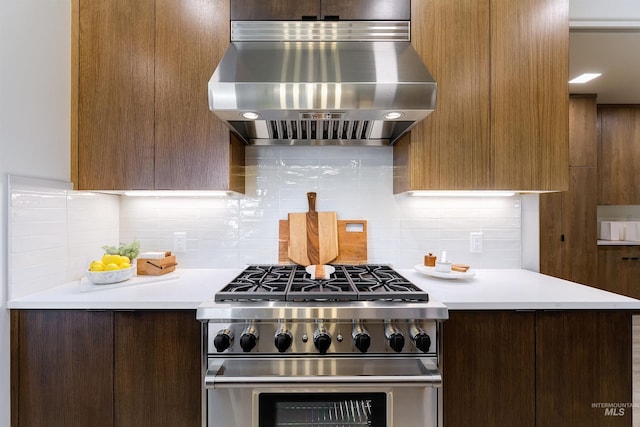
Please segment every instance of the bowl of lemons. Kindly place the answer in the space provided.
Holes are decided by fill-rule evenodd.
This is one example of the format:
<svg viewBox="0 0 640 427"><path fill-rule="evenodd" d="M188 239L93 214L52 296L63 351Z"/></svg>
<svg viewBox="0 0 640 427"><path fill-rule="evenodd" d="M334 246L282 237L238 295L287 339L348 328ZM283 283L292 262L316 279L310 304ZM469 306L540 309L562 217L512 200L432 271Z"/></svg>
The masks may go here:
<svg viewBox="0 0 640 427"><path fill-rule="evenodd" d="M95 260L91 262L89 269L85 274L88 280L97 285L119 283L130 279L134 275L136 267L132 265L130 259L126 256L106 254L99 260Z"/></svg>

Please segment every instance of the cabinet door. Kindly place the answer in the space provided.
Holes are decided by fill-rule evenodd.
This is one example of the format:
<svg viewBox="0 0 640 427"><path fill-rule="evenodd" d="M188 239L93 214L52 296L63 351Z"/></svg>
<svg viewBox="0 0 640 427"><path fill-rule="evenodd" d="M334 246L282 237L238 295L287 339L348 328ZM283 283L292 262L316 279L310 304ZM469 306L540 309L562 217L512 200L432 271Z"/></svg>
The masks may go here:
<svg viewBox="0 0 640 427"><path fill-rule="evenodd" d="M489 0L469 1L421 0L411 2L412 27L412 44L438 83L438 97L435 111L412 129L410 134L394 145L394 192L425 189L430 190L481 189L490 187L489 153L489 101L490 97L489 72Z"/></svg>
<svg viewBox="0 0 640 427"><path fill-rule="evenodd" d="M569 103L569 165L572 167L597 167L597 104L595 95L571 95ZM594 191L592 187L589 191Z"/></svg>
<svg viewBox="0 0 640 427"><path fill-rule="evenodd" d="M568 154L568 62L569 56L568 1L546 0L491 0L490 17L491 39L491 157L490 161L494 181L492 186L497 189L536 190L555 190L566 191L569 185Z"/></svg>
<svg viewBox="0 0 640 427"><path fill-rule="evenodd" d="M640 204L640 176L637 165L640 164L640 107L600 107L598 111L600 122L599 155L599 199L598 203L606 205L613 204L631 205Z"/></svg>
<svg viewBox="0 0 640 427"><path fill-rule="evenodd" d="M155 189L224 190L244 191L243 184L239 189L230 178L232 174L230 161L232 150L229 129L209 110L207 83L229 44L229 0L156 0L156 78L155 108L156 112L155 129Z"/></svg>
<svg viewBox="0 0 640 427"><path fill-rule="evenodd" d="M456 427L535 426L535 314L531 312L493 311L478 312L470 311L450 311L450 318L443 323L442 367L443 371L443 419L445 427Z"/></svg>
<svg viewBox="0 0 640 427"><path fill-rule="evenodd" d="M11 353L12 427L113 427L113 329L112 312L102 312L54 310L13 310L11 314Z"/></svg>
<svg viewBox="0 0 640 427"><path fill-rule="evenodd" d="M154 189L154 0L141 0L133 2L126 0L79 0L78 62L78 128L77 165L71 166L78 171L77 189L96 189L111 190L134 189Z"/></svg>
<svg viewBox="0 0 640 427"><path fill-rule="evenodd" d="M629 296L635 298L640 298L640 286L637 279L640 275L640 247L636 246L598 246L598 287L613 292Z"/></svg>
<svg viewBox="0 0 640 427"><path fill-rule="evenodd" d="M197 426L202 424L201 404L202 396L200 323L195 319L195 311L133 311L131 312L115 312L115 394L115 427Z"/></svg>
<svg viewBox="0 0 640 427"><path fill-rule="evenodd" d="M603 408L593 407L598 403L632 403L631 341L631 313L614 311L598 312L566 311L562 312L538 312L536 322L536 427L583 427L632 426L632 414L630 408L608 415Z"/></svg>
<svg viewBox="0 0 640 427"><path fill-rule="evenodd" d="M572 96L570 100L570 110L569 144L572 160L575 165L570 167L570 186L567 192L546 193L540 195L540 269L542 273L592 286L597 286L597 191L597 171L595 167L596 137L596 101L594 96Z"/></svg>
<svg viewBox="0 0 640 427"><path fill-rule="evenodd" d="M411 19L411 0L351 0L347 2L343 0L322 0L322 9L321 14L323 19L358 20L405 20L407 21Z"/></svg>
<svg viewBox="0 0 640 427"><path fill-rule="evenodd" d="M299 20L305 18L319 19L320 15L320 0L280 0L276 1L254 0L231 0L231 20Z"/></svg>

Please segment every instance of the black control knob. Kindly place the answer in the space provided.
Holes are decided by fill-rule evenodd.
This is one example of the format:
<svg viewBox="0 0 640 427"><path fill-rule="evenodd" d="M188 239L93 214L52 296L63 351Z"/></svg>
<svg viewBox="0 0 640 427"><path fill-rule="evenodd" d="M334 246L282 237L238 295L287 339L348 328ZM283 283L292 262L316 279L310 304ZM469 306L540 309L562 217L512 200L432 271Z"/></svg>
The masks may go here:
<svg viewBox="0 0 640 427"><path fill-rule="evenodd" d="M276 333L274 342L276 347L278 351L282 353L286 351L291 346L292 342L292 337L290 333L285 331L280 332Z"/></svg>
<svg viewBox="0 0 640 427"><path fill-rule="evenodd" d="M223 352L229 348L230 348L233 342L233 333L228 329L223 329L217 333L214 339L214 346L218 352Z"/></svg>
<svg viewBox="0 0 640 427"><path fill-rule="evenodd" d="M354 336L353 339L355 347L362 353L366 353L371 344L371 338L369 334L365 332L361 333L359 333Z"/></svg>
<svg viewBox="0 0 640 427"><path fill-rule="evenodd" d="M317 320L317 326L313 336L313 341L316 348L322 355L326 354L331 345L332 340L331 335L326 328L323 320Z"/></svg>
<svg viewBox="0 0 640 427"><path fill-rule="evenodd" d="M240 346L244 352L249 352L256 347L258 340L258 333L257 329L253 323L250 323L244 330L241 336L240 341Z"/></svg>
<svg viewBox="0 0 640 427"><path fill-rule="evenodd" d="M327 333L321 333L319 334L314 336L314 344L317 349L318 349L319 353L323 355L327 353L328 349L330 348L331 342L332 341L331 336Z"/></svg>
<svg viewBox="0 0 640 427"><path fill-rule="evenodd" d="M426 332L422 332L412 337L412 339L416 348L424 353L428 352L431 344L431 340L429 336Z"/></svg>
<svg viewBox="0 0 640 427"><path fill-rule="evenodd" d="M405 344L405 340L403 335L395 326L391 321L387 320L385 323L385 336L387 343L390 348L396 352L401 352Z"/></svg>
<svg viewBox="0 0 640 427"><path fill-rule="evenodd" d="M411 320L409 327L409 333L412 341L416 348L424 353L428 352L431 345L431 341L430 337L424 329L414 320Z"/></svg>
<svg viewBox="0 0 640 427"><path fill-rule="evenodd" d="M243 333L240 339L240 345L241 347L244 352L250 352L257 344L257 336L252 333Z"/></svg>
<svg viewBox="0 0 640 427"><path fill-rule="evenodd" d="M387 338L389 347L396 352L401 352L404 346L405 342L404 336L400 333L393 333Z"/></svg>

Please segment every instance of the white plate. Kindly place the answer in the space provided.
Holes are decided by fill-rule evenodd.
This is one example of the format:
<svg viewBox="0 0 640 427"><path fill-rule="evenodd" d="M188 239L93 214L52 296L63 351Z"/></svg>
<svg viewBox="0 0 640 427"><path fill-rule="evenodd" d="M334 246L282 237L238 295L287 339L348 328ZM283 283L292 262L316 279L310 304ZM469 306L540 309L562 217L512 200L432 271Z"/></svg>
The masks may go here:
<svg viewBox="0 0 640 427"><path fill-rule="evenodd" d="M475 276L475 272L469 270L466 272L458 272L454 271L448 272L440 272L435 270L435 267L427 267L423 265L419 264L414 266L414 269L421 273L434 277L446 279L460 279L469 278Z"/></svg>

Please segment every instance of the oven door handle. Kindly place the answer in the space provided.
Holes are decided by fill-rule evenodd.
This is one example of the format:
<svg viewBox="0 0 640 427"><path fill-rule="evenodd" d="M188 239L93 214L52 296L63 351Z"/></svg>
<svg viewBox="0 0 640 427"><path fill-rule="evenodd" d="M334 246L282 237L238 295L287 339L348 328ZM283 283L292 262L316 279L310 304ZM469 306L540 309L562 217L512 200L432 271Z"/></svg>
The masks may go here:
<svg viewBox="0 0 640 427"><path fill-rule="evenodd" d="M403 375L287 375L269 374L252 376L248 375L241 375L233 376L225 372L224 361L209 363L209 367L206 371L204 381L205 388L209 389L232 388L274 387L287 388L298 388L309 385L320 385L324 386L337 385L347 385L351 387L391 386L396 387L404 386L413 387L427 387L438 388L442 386L442 377L439 371L428 367L422 364L423 372L419 374Z"/></svg>

